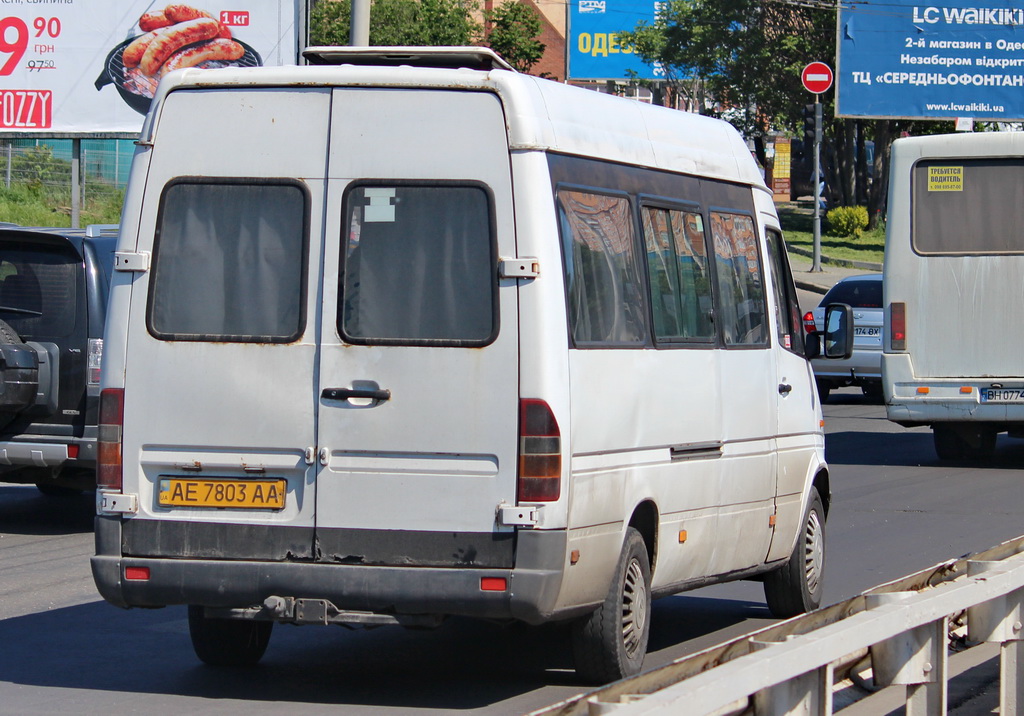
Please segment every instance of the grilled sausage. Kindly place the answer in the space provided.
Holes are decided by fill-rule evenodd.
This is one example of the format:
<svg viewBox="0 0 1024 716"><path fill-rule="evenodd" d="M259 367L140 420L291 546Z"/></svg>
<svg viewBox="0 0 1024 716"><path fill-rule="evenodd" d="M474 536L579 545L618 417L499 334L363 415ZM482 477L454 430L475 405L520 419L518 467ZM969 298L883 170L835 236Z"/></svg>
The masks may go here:
<svg viewBox="0 0 1024 716"><path fill-rule="evenodd" d="M169 19L164 11L159 11L155 12L147 12L140 17L138 24L141 30L148 32L174 24L175 21Z"/></svg>
<svg viewBox="0 0 1024 716"><path fill-rule="evenodd" d="M156 31L157 35L149 44L139 63L139 67L144 74L155 76L163 63L176 51L187 45L216 37L220 30L220 24L215 20L206 17L176 24Z"/></svg>
<svg viewBox="0 0 1024 716"><path fill-rule="evenodd" d="M213 15L207 12L188 5L180 4L167 5L163 12L171 23L183 22L195 19L204 18L216 19ZM231 31L226 25L221 25L218 37L229 39L233 38Z"/></svg>
<svg viewBox="0 0 1024 716"><path fill-rule="evenodd" d="M125 69L133 68L138 66L146 50L152 41L157 35L158 31L151 31L136 38L124 48L122 56L122 63Z"/></svg>
<svg viewBox="0 0 1024 716"><path fill-rule="evenodd" d="M164 9L163 14L173 23L183 22L201 18L205 18L216 19L210 14L202 10L183 4L170 4Z"/></svg>
<svg viewBox="0 0 1024 716"><path fill-rule="evenodd" d="M242 45L232 40L218 38L202 44L180 50L172 55L161 67L159 73L160 77L174 70L184 68L193 67L203 62L212 60L233 61L243 58L245 50Z"/></svg>

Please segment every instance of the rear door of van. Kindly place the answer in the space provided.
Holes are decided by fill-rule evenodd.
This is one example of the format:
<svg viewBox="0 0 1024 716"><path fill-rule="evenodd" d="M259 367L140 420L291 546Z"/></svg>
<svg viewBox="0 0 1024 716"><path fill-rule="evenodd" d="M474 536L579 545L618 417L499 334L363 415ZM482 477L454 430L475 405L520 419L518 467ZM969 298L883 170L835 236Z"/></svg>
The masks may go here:
<svg viewBox="0 0 1024 716"><path fill-rule="evenodd" d="M129 336L124 402L125 490L139 493L139 513L126 521L124 544L128 555L244 559L320 559L338 563L512 567L513 529L496 525L497 506L515 503L518 397L516 279L498 280L498 256L515 256L508 146L501 102L492 93L426 90L235 88L228 90L176 90L164 103L151 159L136 264L151 252L151 268L136 277L130 307L147 325Z"/></svg>
<svg viewBox="0 0 1024 716"><path fill-rule="evenodd" d="M124 384L124 489L139 496L138 512L124 521L123 553L134 556L276 560L312 558L314 538L318 343L322 262L322 220L331 97L329 89L235 88L222 90L177 90L161 104L158 128L150 152L147 189L139 215L138 244L134 257L122 244L122 268L142 269L133 274Z"/></svg>
<svg viewBox="0 0 1024 716"><path fill-rule="evenodd" d="M316 512L317 544L325 561L359 564L453 567L512 567L514 546L512 528L495 524L498 504L515 504L519 377L516 280L498 278L498 258L515 256L509 155L502 104L495 93L467 91L348 88L334 90L330 139L318 386L319 442Z"/></svg>

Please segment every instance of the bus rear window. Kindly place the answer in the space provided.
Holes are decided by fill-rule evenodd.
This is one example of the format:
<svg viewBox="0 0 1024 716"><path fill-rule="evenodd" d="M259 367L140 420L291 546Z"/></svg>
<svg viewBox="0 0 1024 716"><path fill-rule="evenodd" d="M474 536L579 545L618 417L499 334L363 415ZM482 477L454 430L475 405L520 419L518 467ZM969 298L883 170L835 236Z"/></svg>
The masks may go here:
<svg viewBox="0 0 1024 716"><path fill-rule="evenodd" d="M912 175L912 247L917 254L926 255L1024 254L1024 235L1019 231L1024 222L1024 161L1020 158L975 159L957 158L924 160L915 165Z"/></svg>

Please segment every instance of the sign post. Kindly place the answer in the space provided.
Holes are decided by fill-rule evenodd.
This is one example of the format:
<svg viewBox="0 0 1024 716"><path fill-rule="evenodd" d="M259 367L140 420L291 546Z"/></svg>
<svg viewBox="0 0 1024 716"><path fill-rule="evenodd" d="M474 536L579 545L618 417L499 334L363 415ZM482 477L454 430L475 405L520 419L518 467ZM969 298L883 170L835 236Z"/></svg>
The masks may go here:
<svg viewBox="0 0 1024 716"><path fill-rule="evenodd" d="M831 87L834 79L832 70L827 64L820 62L812 62L801 71L801 78L804 88L815 95L814 112L814 136L812 181L814 201L813 212L813 253L812 272L821 272L821 217L820 213L821 203L821 193L823 186L820 162L820 148L822 136L822 106L819 100L819 95Z"/></svg>

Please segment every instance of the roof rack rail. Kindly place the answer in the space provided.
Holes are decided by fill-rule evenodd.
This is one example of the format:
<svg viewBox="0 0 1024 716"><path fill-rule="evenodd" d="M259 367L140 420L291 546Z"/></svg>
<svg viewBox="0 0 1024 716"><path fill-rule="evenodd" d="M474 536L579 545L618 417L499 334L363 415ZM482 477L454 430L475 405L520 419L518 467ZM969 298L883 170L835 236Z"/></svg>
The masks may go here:
<svg viewBox="0 0 1024 716"><path fill-rule="evenodd" d="M383 46L357 47L349 46L319 46L306 48L302 54L310 65L338 65L345 64L369 66L408 66L453 69L464 68L478 70L488 70L501 69L515 71L513 67L490 48L471 46L436 47L428 46L417 47Z"/></svg>

